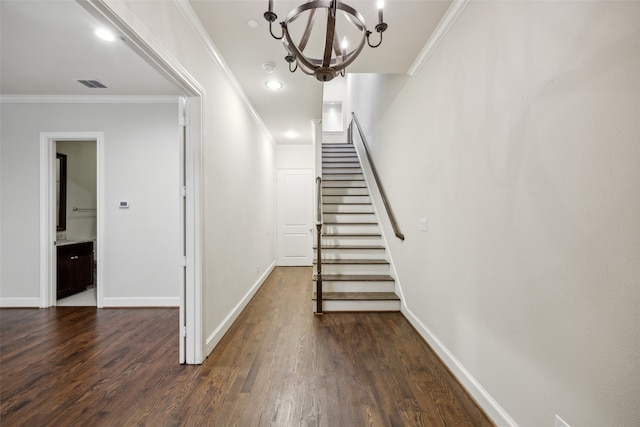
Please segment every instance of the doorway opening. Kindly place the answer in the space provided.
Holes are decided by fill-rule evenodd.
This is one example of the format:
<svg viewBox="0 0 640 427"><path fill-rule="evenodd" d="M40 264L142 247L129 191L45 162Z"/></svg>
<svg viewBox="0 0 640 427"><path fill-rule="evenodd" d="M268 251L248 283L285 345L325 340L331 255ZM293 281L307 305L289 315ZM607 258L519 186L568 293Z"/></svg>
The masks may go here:
<svg viewBox="0 0 640 427"><path fill-rule="evenodd" d="M41 228L41 308L59 305L82 305L102 307L102 290L100 286L102 275L101 264L96 262L103 246L102 238L101 199L103 195L102 162L102 146L103 136L101 132L40 133L41 165L41 214L40 222ZM74 297L74 299L64 301L63 297ZM77 296L83 291L89 291L81 296Z"/></svg>
<svg viewBox="0 0 640 427"><path fill-rule="evenodd" d="M97 140L56 140L55 144L56 158L56 205L55 209L56 223L56 286L55 293L57 306L97 306L97 265L98 261L97 244Z"/></svg>

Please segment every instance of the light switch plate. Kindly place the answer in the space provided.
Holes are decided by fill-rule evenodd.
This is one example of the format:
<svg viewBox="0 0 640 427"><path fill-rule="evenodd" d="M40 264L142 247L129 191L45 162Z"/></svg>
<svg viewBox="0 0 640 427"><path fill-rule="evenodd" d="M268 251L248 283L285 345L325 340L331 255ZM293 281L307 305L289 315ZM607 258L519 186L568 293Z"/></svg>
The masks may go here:
<svg viewBox="0 0 640 427"><path fill-rule="evenodd" d="M427 230L427 219L425 218L419 218L418 221L418 229L421 231L426 232Z"/></svg>

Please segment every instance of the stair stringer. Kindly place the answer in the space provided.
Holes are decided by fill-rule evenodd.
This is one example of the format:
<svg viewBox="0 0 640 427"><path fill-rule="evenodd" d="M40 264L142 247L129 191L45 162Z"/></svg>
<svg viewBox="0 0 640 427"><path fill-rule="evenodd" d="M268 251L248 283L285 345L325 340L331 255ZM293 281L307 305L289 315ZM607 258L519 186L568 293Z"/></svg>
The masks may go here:
<svg viewBox="0 0 640 427"><path fill-rule="evenodd" d="M381 194L377 185L363 145L358 134L354 131L353 143L361 166L363 175L369 192L374 212L378 220L383 242L386 249L386 257L390 264L390 274L395 280L395 291L400 299L401 310L406 309L405 297L402 290L401 281L396 269L390 244L387 235L396 238L391 226L391 222L383 203Z"/></svg>

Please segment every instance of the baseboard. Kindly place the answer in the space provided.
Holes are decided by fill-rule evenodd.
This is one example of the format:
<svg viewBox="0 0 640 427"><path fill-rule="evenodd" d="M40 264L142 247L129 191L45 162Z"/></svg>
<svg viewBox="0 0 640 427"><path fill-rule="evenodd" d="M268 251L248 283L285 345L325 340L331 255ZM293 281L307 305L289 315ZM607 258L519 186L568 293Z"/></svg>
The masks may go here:
<svg viewBox="0 0 640 427"><path fill-rule="evenodd" d="M403 304L401 311L407 319L422 337L427 342L458 380L484 411L487 415L497 426L504 427L518 427L518 425L494 399L489 394L470 373L443 344L415 315L412 311Z"/></svg>
<svg viewBox="0 0 640 427"><path fill-rule="evenodd" d="M103 297L103 308L130 307L179 307L180 302L179 297L132 297L128 298L124 297Z"/></svg>
<svg viewBox="0 0 640 427"><path fill-rule="evenodd" d="M208 356L213 350L234 322L266 280L275 267L275 260L258 279L255 283L236 306L232 310L215 330L212 334L208 336L205 345L206 355Z"/></svg>
<svg viewBox="0 0 640 427"><path fill-rule="evenodd" d="M0 308L40 308L40 298L0 298Z"/></svg>

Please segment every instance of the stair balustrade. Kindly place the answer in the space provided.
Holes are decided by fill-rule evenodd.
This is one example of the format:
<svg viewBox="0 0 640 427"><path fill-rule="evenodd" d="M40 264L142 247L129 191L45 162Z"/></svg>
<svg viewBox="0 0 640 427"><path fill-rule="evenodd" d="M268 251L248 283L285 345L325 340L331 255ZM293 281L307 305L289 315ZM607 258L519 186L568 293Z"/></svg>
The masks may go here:
<svg viewBox="0 0 640 427"><path fill-rule="evenodd" d="M316 314L320 316L323 312L322 301L322 241L323 215L322 190L322 179L319 175L316 179L317 191L317 211L316 215L317 249L317 270L316 291L317 295L316 304Z"/></svg>

